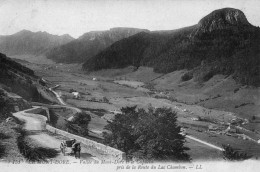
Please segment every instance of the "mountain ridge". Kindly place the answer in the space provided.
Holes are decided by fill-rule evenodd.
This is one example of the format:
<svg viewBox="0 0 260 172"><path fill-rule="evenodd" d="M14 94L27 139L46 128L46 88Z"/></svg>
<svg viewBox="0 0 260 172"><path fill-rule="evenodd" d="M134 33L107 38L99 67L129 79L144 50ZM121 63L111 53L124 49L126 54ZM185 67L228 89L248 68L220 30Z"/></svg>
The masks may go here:
<svg viewBox="0 0 260 172"><path fill-rule="evenodd" d="M117 41L143 31L148 32L148 30L135 28L130 28L118 27L116 28L112 28L108 30L100 31L92 31L85 33L77 39L70 42L66 44L56 47L52 49L46 54L47 58L48 58L56 62L67 63L81 63L85 61L89 58L95 55L102 50L109 46L113 43Z"/></svg>
<svg viewBox="0 0 260 172"><path fill-rule="evenodd" d="M223 9L216 10L206 16L195 25L181 29L171 31L157 32L140 33L116 42L95 56L86 61L83 65L83 70L90 71L112 68L122 68L131 65L138 67L143 66L153 67L155 72L164 73L168 73L177 70L186 69L191 70L191 76L196 67L196 75L201 75L199 80L204 80L217 74L224 74L228 75L233 74L238 81L245 84L260 85L259 72L257 65L259 65L260 47L260 29L248 23L246 18L243 13L239 10L228 8ZM225 18L228 22L223 22ZM221 21L218 23L213 21ZM244 58L246 55L247 59Z"/></svg>
<svg viewBox="0 0 260 172"><path fill-rule="evenodd" d="M67 43L73 40L75 38L73 38L67 34L59 36L57 35L53 35L46 32L40 32L42 31L37 32L33 32L28 30L23 30L11 35L1 35L0 38L0 52L2 52L10 56L11 55L18 55L29 54L38 55L43 54L51 48Z"/></svg>

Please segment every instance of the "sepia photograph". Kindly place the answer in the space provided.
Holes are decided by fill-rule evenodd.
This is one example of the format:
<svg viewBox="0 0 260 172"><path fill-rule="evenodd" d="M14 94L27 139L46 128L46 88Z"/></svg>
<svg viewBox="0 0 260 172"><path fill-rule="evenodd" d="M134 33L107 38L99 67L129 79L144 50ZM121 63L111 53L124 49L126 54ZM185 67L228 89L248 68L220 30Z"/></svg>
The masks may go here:
<svg viewBox="0 0 260 172"><path fill-rule="evenodd" d="M122 172L138 171L165 172L183 171L212 172L257 172L260 168L260 0L45 0L0 0L0 172L64 171L105 172L115 171Z"/></svg>

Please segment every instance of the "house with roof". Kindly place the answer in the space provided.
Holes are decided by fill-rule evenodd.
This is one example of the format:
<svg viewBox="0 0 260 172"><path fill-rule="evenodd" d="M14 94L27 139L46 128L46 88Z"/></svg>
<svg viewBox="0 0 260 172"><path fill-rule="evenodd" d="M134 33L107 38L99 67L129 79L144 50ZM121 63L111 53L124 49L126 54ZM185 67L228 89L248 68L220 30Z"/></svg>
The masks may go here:
<svg viewBox="0 0 260 172"><path fill-rule="evenodd" d="M80 93L78 92L72 92L73 98L77 99L80 98Z"/></svg>

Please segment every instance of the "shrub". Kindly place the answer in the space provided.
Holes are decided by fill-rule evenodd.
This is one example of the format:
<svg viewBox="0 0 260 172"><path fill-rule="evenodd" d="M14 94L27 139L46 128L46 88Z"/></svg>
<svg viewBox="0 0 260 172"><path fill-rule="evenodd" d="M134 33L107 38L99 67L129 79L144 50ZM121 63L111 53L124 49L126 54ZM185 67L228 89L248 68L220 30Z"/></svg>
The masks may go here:
<svg viewBox="0 0 260 172"><path fill-rule="evenodd" d="M91 120L91 116L88 114L84 112L80 112L76 114L75 114L73 119L74 120L70 122L73 124L75 124L79 126L80 130L81 131L78 131L81 135L86 136L88 135L88 130L89 132L88 125Z"/></svg>
<svg viewBox="0 0 260 172"><path fill-rule="evenodd" d="M103 102L108 103L109 103L109 100L105 97L103 97Z"/></svg>
<svg viewBox="0 0 260 172"><path fill-rule="evenodd" d="M182 74L181 80L183 81L187 81L193 78L193 74L190 72L185 73L183 76Z"/></svg>
<svg viewBox="0 0 260 172"><path fill-rule="evenodd" d="M229 145L222 145L223 149L224 149L223 154L223 159L231 161L242 161L250 158L253 156L250 156L245 153L240 153L236 150L234 149Z"/></svg>
<svg viewBox="0 0 260 172"><path fill-rule="evenodd" d="M58 155L58 151L54 149L41 147L38 147L32 144L27 140L26 139L26 135L27 135L26 131L23 130L19 128L17 130L20 134L20 135L17 139L17 144L19 149L21 153L28 161L32 162L36 162L47 161L47 159L53 158L57 156Z"/></svg>

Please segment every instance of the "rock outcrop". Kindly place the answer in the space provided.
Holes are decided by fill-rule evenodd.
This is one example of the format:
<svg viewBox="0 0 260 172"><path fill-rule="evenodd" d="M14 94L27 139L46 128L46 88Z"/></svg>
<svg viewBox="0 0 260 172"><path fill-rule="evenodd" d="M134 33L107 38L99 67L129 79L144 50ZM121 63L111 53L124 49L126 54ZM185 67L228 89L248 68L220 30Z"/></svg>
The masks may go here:
<svg viewBox="0 0 260 172"><path fill-rule="evenodd" d="M227 29L237 27L251 26L243 12L237 9L229 8L226 8L222 9L216 10L211 13L200 20L197 27L196 33L207 32L211 32L216 30Z"/></svg>

